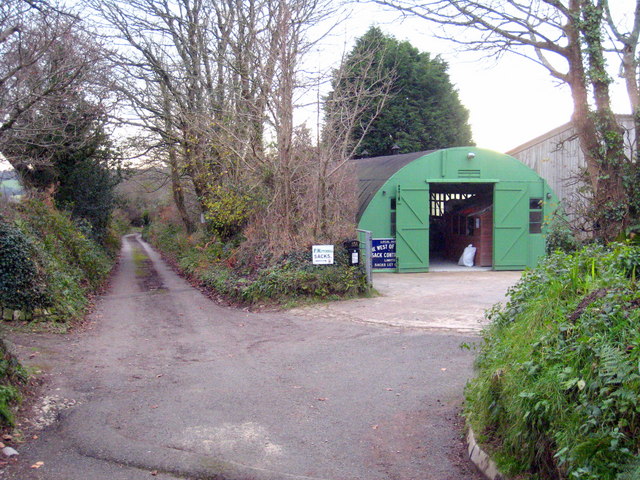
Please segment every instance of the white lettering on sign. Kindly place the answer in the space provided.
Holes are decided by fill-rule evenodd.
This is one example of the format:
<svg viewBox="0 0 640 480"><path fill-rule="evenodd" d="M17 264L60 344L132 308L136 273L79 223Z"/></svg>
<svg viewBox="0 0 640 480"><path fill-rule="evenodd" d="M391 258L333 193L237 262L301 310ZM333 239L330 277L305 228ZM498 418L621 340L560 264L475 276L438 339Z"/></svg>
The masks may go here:
<svg viewBox="0 0 640 480"><path fill-rule="evenodd" d="M312 248L312 263L315 265L322 265L320 264L328 265L334 263L334 245L313 245Z"/></svg>

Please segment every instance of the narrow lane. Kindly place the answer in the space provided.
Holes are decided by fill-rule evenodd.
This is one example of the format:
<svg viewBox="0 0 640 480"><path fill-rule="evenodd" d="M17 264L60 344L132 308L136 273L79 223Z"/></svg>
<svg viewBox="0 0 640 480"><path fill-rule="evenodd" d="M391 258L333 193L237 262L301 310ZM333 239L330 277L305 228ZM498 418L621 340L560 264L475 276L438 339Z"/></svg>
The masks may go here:
<svg viewBox="0 0 640 480"><path fill-rule="evenodd" d="M171 478L385 480L475 480L480 478L464 457L457 416L464 383L471 373L472 353L460 349L460 344L477 340L473 336L350 322L339 319L287 314L257 314L219 307L178 277L147 245L134 236L126 236L121 261L108 293L100 299L89 330L67 336L14 337L20 350L40 352L30 362L48 371L49 392L73 405L61 411L59 422L44 430L21 449L20 462L5 471L5 478L62 480L150 478ZM29 468L38 460L45 464L37 469Z"/></svg>

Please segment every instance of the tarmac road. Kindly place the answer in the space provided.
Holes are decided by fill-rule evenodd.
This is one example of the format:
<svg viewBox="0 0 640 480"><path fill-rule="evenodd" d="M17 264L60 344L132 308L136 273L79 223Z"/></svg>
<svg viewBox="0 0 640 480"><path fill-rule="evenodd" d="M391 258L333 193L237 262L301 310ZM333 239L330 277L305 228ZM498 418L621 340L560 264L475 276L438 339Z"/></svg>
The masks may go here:
<svg viewBox="0 0 640 480"><path fill-rule="evenodd" d="M458 414L464 383L471 374L473 353L459 347L478 338L457 328L412 328L348 320L319 308L302 312L257 314L217 306L170 270L151 248L135 236L126 236L122 258L108 293L100 299L88 329L68 335L14 335L12 340L22 359L45 372L47 403L59 405L58 420L40 431L23 424L30 441L16 447L21 455L4 470L2 478L55 480L179 478L244 480L257 479L406 480L477 480L481 477L465 457ZM47 415L35 420L46 424Z"/></svg>

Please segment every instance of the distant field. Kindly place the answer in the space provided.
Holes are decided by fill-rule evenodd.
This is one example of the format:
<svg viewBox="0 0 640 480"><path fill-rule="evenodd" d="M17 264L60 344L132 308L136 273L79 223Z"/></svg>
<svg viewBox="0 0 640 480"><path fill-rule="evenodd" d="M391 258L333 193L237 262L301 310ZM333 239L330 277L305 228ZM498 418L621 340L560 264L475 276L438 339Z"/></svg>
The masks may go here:
<svg viewBox="0 0 640 480"><path fill-rule="evenodd" d="M22 188L20 184L17 180L5 180L0 182L0 192L4 193L5 192L9 194L19 194L22 192Z"/></svg>

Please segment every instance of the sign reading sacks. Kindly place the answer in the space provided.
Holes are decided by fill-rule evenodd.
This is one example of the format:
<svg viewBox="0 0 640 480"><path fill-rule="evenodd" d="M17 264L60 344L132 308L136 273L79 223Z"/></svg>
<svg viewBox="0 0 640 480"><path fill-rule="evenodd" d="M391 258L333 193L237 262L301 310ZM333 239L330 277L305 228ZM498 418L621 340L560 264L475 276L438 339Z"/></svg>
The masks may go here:
<svg viewBox="0 0 640 480"><path fill-rule="evenodd" d="M334 245L313 245L312 248L312 263L315 265L330 265L334 263Z"/></svg>

